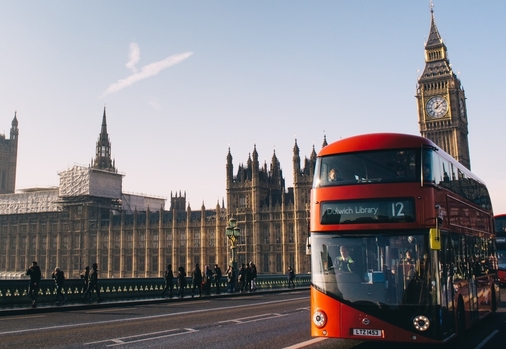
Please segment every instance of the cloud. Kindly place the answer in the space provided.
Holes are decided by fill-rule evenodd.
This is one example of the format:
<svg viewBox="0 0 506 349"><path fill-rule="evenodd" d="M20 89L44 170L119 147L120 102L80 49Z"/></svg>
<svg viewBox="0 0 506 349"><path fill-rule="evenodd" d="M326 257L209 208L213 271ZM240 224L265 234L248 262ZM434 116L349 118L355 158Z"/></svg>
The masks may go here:
<svg viewBox="0 0 506 349"><path fill-rule="evenodd" d="M110 85L99 98L101 98L109 94L117 92L139 81L156 75L165 69L182 62L188 58L194 53L188 52L172 55L160 61L149 64L143 67L138 71L135 65L138 61L140 57L140 51L138 45L133 42L130 46L129 62L125 65L135 73Z"/></svg>
<svg viewBox="0 0 506 349"><path fill-rule="evenodd" d="M139 62L140 58L140 49L137 43L133 42L130 44L129 59L129 60L126 65L127 68L135 73L139 70L134 66Z"/></svg>

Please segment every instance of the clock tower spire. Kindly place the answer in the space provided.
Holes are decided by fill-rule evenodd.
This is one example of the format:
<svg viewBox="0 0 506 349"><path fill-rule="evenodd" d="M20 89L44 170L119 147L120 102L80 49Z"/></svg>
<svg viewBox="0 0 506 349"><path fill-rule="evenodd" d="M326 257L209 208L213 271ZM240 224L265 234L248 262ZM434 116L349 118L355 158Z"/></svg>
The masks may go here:
<svg viewBox="0 0 506 349"><path fill-rule="evenodd" d="M431 23L429 36L425 45L425 68L418 80L416 96L417 100L420 130L421 135L431 140L470 170L470 161L468 137L468 128L465 92L458 77L452 70L446 47L438 31L434 17L434 11L431 4Z"/></svg>
<svg viewBox="0 0 506 349"><path fill-rule="evenodd" d="M111 145L108 134L107 130L106 115L106 108L104 107L101 129L100 135L96 145L96 153L94 161L92 161L92 167L98 169L104 170L112 172L116 172L115 166L114 162L111 157Z"/></svg>

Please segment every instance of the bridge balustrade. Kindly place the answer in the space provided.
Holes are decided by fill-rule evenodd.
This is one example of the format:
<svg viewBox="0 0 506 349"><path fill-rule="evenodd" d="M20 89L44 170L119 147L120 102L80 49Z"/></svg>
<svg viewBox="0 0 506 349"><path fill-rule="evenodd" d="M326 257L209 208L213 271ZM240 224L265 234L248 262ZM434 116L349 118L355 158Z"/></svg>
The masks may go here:
<svg viewBox="0 0 506 349"><path fill-rule="evenodd" d="M105 279L99 279L100 297L104 301L117 300L136 300L149 298L160 297L164 287L164 278L109 278ZM11 308L24 307L30 304L31 300L28 294L29 279L16 279L14 280L0 280L0 308ZM287 288L288 286L286 275L258 275L256 282L257 291ZM83 290L83 281L80 279L66 279L62 288L62 292L69 302L81 301L82 296L85 290ZM37 303L41 304L48 303L54 303L56 299L56 287L53 279L42 279L37 299ZM309 286L311 281L310 274L301 274L296 276L295 283L296 287ZM187 284L184 295L189 296L192 288L192 282L191 278L187 278ZM220 288L222 293L226 293L227 287L227 282L225 276L220 283ZM177 287L177 280L174 278L174 284L173 297L176 297ZM213 281L211 289L212 294L216 293L215 285ZM92 297L95 296L93 291Z"/></svg>

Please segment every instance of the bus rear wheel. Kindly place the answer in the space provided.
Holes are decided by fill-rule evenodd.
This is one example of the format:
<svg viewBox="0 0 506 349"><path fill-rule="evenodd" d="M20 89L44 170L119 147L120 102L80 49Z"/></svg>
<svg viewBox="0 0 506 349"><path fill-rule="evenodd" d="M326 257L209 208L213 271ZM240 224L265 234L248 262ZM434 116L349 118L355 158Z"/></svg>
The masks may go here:
<svg viewBox="0 0 506 349"><path fill-rule="evenodd" d="M457 325L458 337L459 341L463 341L463 339L466 328L465 312L464 307L462 300L459 300L457 311Z"/></svg>

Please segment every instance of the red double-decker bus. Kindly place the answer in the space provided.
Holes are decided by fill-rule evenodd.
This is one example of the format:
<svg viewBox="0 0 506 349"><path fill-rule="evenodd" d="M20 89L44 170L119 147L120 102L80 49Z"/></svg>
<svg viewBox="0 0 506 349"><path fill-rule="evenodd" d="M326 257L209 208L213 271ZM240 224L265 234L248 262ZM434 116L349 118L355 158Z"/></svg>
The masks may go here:
<svg viewBox="0 0 506 349"><path fill-rule="evenodd" d="M310 220L311 270L311 336L317 336L367 340L424 343L444 343L460 335L468 328L497 309L499 290L495 275L486 262L489 255L495 253L493 212L487 189L481 180L428 139L411 135L382 133L357 136L337 141L323 148L318 154L311 197Z"/></svg>
<svg viewBox="0 0 506 349"><path fill-rule="evenodd" d="M506 285L506 214L502 214L495 217L496 237L497 258L498 276L498 280L502 285Z"/></svg>

